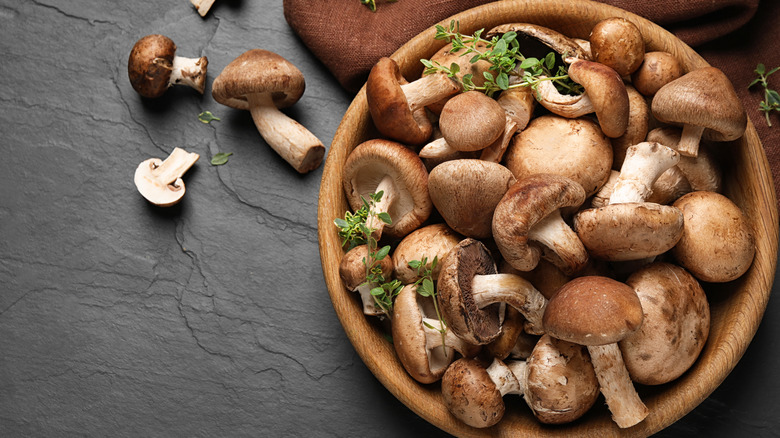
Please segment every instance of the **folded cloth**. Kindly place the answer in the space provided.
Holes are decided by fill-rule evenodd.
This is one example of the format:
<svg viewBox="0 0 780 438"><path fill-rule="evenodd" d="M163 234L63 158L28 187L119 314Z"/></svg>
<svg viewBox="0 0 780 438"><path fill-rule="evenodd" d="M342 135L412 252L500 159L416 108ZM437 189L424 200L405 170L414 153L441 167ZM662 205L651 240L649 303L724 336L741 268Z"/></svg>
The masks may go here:
<svg viewBox="0 0 780 438"><path fill-rule="evenodd" d="M768 69L780 66L780 28L775 22L780 15L780 1L774 0L654 0L601 0L601 2L627 10L650 20L663 27L691 46L711 64L723 70L732 82L758 132L764 146L774 177L775 189L780 191L780 116L776 110L770 115L771 128L759 108L759 103L764 99L763 90L760 86L747 87L756 76L754 71L758 63L764 63ZM370 69L380 57L390 55L408 40L430 26L464 10L489 2L485 0L377 0L377 11L373 12L358 0L334 0L313 3L309 0L284 0L284 15L289 25L318 59L331 71L338 82L347 90L354 93L362 86ZM780 71L768 79L772 89L780 89Z"/></svg>

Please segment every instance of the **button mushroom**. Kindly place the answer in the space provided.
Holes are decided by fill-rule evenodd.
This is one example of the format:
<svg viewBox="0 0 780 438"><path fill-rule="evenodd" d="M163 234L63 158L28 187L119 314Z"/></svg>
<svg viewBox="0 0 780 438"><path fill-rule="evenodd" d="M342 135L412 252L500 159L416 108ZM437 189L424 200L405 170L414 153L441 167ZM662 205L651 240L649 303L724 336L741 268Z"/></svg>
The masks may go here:
<svg viewBox="0 0 780 438"><path fill-rule="evenodd" d="M638 27L627 19L619 17L611 17L598 22L592 29L589 36L591 52L594 61L605 65L613 69L621 76L626 77L638 69L644 59L645 49L643 37Z"/></svg>
<svg viewBox="0 0 780 438"><path fill-rule="evenodd" d="M279 110L290 106L299 100L305 90L305 83L303 75L294 65L278 54L260 49L253 49L245 52L229 63L212 83L212 96L217 102L233 108L250 111L256 127L269 146L300 173L306 173L319 167L325 154L325 148L318 138L299 123Z"/></svg>
<svg viewBox="0 0 780 438"><path fill-rule="evenodd" d="M153 158L146 160L139 164L134 175L134 182L139 192L150 202L155 205L164 207L171 206L179 202L185 193L185 187L181 177L199 158L198 154L188 152L178 147L164 160Z"/></svg>
<svg viewBox="0 0 780 438"><path fill-rule="evenodd" d="M509 188L495 208L492 225L493 237L504 259L513 267L521 271L529 271L535 268L541 256L550 261L565 273L571 275L582 269L588 261L588 254L578 236L564 221L559 210L565 207L579 207L586 199L585 193L581 186L572 180L559 175L545 174L536 174L522 178Z"/></svg>
<svg viewBox="0 0 780 438"><path fill-rule="evenodd" d="M462 240L461 236L445 224L431 224L415 230L410 233L400 241L393 252L394 270L396 278L404 284L415 283L419 278L418 270L409 266L409 262L416 260L421 261L427 258L428 268L432 263L437 258L437 262L431 273L432 280L437 281L440 268L438 261L442 260L453 247Z"/></svg>
<svg viewBox="0 0 780 438"><path fill-rule="evenodd" d="M673 264L656 262L646 266L630 275L626 282L637 294L642 306L644 318L640 329L619 342L626 367L634 382L647 385L657 385L669 382L681 376L695 361L701 352L709 334L710 318L709 306L705 292L693 276L684 269Z"/></svg>
<svg viewBox="0 0 780 438"><path fill-rule="evenodd" d="M376 213L387 212L393 221L390 225L378 220L366 224L369 228L374 229L378 239L384 233L392 237L403 237L420 226L431 214L432 206L428 191L428 172L417 154L399 143L382 139L372 139L358 145L347 158L344 165L342 183L346 197L352 209L357 211L363 204L364 200L374 193L383 192L382 198L375 206Z"/></svg>
<svg viewBox="0 0 780 438"><path fill-rule="evenodd" d="M637 70L631 74L631 81L634 87L642 94L649 97L653 96L661 87L683 75L684 71L678 60L671 53L660 51L652 51L644 54L642 63Z"/></svg>
<svg viewBox="0 0 780 438"><path fill-rule="evenodd" d="M203 95L208 63L207 57L191 58L176 56L177 47L171 39L162 35L154 34L142 37L134 45L130 53L128 61L128 74L132 86L142 97L155 98L162 96L169 87L176 84L188 85Z"/></svg>
<svg viewBox="0 0 780 438"><path fill-rule="evenodd" d="M744 134L747 123L747 117L744 108L731 83L722 71L714 67L704 67L690 72L666 84L657 91L651 103L652 112L657 121L684 127L677 150L683 155L696 156L699 142L701 138L722 142L736 140Z"/></svg>
<svg viewBox="0 0 780 438"><path fill-rule="evenodd" d="M368 269L365 263L372 263L368 256L368 245L359 245L349 250L342 258L339 267L339 275L348 291L359 293L363 307L363 313L370 316L379 316L385 313L384 309L377 305L376 301L371 294L371 289L378 286L367 281L367 273ZM383 277L388 280L393 272L393 258L389 255L377 262Z"/></svg>
<svg viewBox="0 0 780 438"><path fill-rule="evenodd" d="M573 279L556 292L549 302L544 313L543 322L545 332L555 338L586 346L590 355L602 393L611 412L613 420L621 428L630 427L642 421L648 415L648 409L641 400L634 387L624 363L618 342L635 332L641 327L643 320L643 313L640 300L632 288L625 284L607 277L595 276L586 276Z"/></svg>

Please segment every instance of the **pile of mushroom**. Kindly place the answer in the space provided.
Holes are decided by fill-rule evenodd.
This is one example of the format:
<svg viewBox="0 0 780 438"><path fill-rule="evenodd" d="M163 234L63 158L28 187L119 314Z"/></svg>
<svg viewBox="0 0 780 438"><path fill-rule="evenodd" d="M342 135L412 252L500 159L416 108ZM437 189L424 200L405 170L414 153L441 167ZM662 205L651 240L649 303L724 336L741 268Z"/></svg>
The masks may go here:
<svg viewBox="0 0 780 438"><path fill-rule="evenodd" d="M718 153L744 134L747 118L730 82L714 67L686 72L670 53L648 51L637 27L626 19L612 18L596 24L588 40L577 40L538 25L509 23L487 31L487 37L517 31L521 51L556 51L572 80L584 86L582 95L563 95L548 81L534 91L515 87L491 96L461 89L457 80L437 72L407 81L391 58L383 58L371 72L366 90L371 117L381 136L358 145L347 159L342 184L352 209L380 189L386 196L374 208L390 214L393 225L373 224L378 239L394 248L390 275L405 285L391 314L377 314L369 302L366 313L391 324L394 347L410 376L425 385L441 385L443 401L454 417L473 427L489 427L500 421L506 409L503 399L519 393L541 423L573 422L593 406L600 392L618 428L629 428L643 421L649 413L642 400L643 386L665 384L683 375L695 363L708 338L710 322L708 298L701 283L735 281L750 268L755 252L754 233L739 206L724 195ZM411 260L435 260L436 312L414 292L418 271L408 268ZM360 289L345 273L345 287ZM350 253L345 254L344 265L358 260ZM472 71L484 71L490 67L473 65ZM447 55L449 45L435 56Z"/></svg>

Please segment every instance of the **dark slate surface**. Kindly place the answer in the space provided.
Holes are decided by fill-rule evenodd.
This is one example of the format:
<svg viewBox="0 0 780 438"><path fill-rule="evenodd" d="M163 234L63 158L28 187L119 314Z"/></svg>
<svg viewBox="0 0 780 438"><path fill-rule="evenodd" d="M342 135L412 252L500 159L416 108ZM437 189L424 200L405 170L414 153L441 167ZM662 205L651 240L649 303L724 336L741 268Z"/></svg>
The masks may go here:
<svg viewBox="0 0 780 438"><path fill-rule="evenodd" d="M261 47L284 55L305 73L308 85L302 101L288 111L328 146L350 99L284 23L280 1L219 0L205 19L197 15L187 0L100 2L81 0L0 1L0 123L3 156L0 172L0 436L444 436L395 400L367 370L341 329L324 286L317 245L316 203L322 169L300 176L262 142L248 113L229 109L212 101L209 86L204 97L186 88L172 89L158 101L143 100L131 89L126 72L127 56L134 41L149 33L162 33L174 39L182 56L209 56L209 83L230 60L247 49ZM684 419L660 435L775 436L779 422L778 348L771 339L780 333L777 301L773 299L748 353L718 391ZM166 156L176 146L201 154L201 159L185 177L187 192L183 203L169 209L152 208L138 193L133 183L134 168L146 158ZM217 152L233 152L228 165L212 168L208 160ZM196 118L205 109L223 119L206 126Z"/></svg>

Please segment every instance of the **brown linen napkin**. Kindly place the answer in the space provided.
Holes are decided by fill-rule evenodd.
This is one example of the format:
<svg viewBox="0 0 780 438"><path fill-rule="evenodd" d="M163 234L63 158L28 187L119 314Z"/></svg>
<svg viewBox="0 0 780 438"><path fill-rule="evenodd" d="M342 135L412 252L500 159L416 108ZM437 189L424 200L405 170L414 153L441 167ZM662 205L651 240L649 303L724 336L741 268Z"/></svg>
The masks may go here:
<svg viewBox="0 0 780 438"><path fill-rule="evenodd" d="M764 97L761 87L746 88L755 77L754 70L759 62L765 64L767 69L780 66L780 28L775 22L780 15L780 1L774 0L627 0L601 0L601 2L622 8L653 21L673 33L698 51L709 63L718 67L730 78L760 136L773 172L776 190L780 190L780 116L774 112L770 118L773 127L768 127L763 113L759 111L759 103ZM361 87L370 69L379 58L391 54L404 43L423 30L453 14L489 2L485 0L399 0L392 2L377 0L377 12L372 12L358 0L334 0L313 3L309 0L284 0L284 14L288 23L309 49L332 72L339 83L347 90L354 93ZM769 85L780 90L780 72L769 78Z"/></svg>

